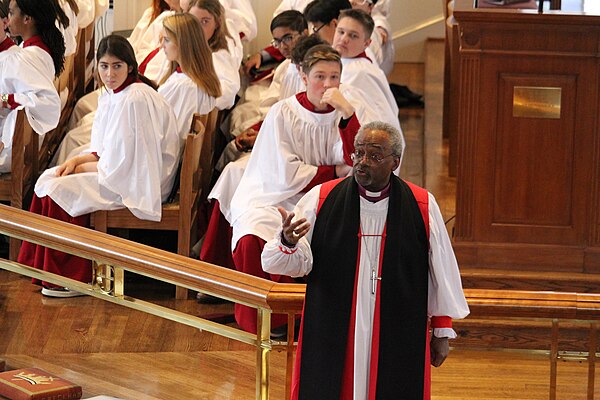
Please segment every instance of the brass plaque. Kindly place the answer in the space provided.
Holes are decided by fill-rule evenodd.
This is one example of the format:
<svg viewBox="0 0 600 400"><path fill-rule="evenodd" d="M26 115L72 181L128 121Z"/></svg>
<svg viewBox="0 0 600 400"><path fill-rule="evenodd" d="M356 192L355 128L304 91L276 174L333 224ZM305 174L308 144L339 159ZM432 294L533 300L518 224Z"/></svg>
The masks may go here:
<svg viewBox="0 0 600 400"><path fill-rule="evenodd" d="M515 86L513 96L513 117L539 118L560 119L561 111L561 87L543 87Z"/></svg>

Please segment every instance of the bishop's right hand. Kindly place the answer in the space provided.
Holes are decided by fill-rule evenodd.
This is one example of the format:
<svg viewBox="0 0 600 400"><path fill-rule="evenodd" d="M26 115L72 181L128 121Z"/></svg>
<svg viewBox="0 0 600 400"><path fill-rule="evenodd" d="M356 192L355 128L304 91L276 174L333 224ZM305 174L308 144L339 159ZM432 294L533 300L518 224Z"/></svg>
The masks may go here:
<svg viewBox="0 0 600 400"><path fill-rule="evenodd" d="M297 220L292 222L293 218L295 216L293 212L288 213L284 208L278 206L278 210L282 217L282 240L283 244L287 246L292 247L296 246L299 240L307 234L310 229L311 225L305 218L301 218Z"/></svg>

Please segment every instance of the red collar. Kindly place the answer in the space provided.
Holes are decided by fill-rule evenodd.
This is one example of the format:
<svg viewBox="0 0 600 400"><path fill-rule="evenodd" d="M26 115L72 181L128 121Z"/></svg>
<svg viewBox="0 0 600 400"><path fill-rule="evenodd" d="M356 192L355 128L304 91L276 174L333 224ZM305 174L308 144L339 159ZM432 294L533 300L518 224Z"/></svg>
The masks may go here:
<svg viewBox="0 0 600 400"><path fill-rule="evenodd" d="M181 73L182 73L182 70L180 66L177 66L176 68L176 72Z"/></svg>
<svg viewBox="0 0 600 400"><path fill-rule="evenodd" d="M329 113L335 110L331 105L327 105L327 109L325 110L316 110L315 105L309 101L306 92L302 92L297 94L296 93L296 98L300 104L301 105L306 109L312 112L320 114L324 114Z"/></svg>
<svg viewBox="0 0 600 400"><path fill-rule="evenodd" d="M368 194L366 189L360 185L358 185L359 195L369 201L373 203L377 202L386 198L389 197L390 193L390 188L391 186L389 182L388 184L382 191L381 190L377 196L372 196Z"/></svg>
<svg viewBox="0 0 600 400"><path fill-rule="evenodd" d="M363 52L352 58L364 58L368 60L372 63L372 60L367 56L366 51L363 51Z"/></svg>
<svg viewBox="0 0 600 400"><path fill-rule="evenodd" d="M138 69L139 73L144 74L147 67L149 63L158 53L161 50L160 46L149 53L139 66Z"/></svg>
<svg viewBox="0 0 600 400"><path fill-rule="evenodd" d="M48 48L39 35L36 35L23 42L23 48L26 48L31 46L35 46L39 47L45 51L49 54L52 55L49 48Z"/></svg>
<svg viewBox="0 0 600 400"><path fill-rule="evenodd" d="M113 91L114 94L116 94L122 91L132 84L138 82L140 82L140 80L135 78L133 75L129 75L123 84Z"/></svg>
<svg viewBox="0 0 600 400"><path fill-rule="evenodd" d="M12 39L8 37L6 37L0 44L0 52L1 52L15 45L14 41L12 41Z"/></svg>

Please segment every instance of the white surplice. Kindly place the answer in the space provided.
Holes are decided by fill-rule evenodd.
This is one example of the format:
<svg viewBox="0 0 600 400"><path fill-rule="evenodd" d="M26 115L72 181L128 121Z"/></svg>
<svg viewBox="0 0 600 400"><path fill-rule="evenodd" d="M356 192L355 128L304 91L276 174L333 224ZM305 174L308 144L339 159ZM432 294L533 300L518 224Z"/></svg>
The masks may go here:
<svg viewBox="0 0 600 400"><path fill-rule="evenodd" d="M178 129L181 140L184 141L190 129L192 119L194 113L207 114L215 108L216 101L214 97L210 96L199 87L196 84L189 76L182 72L175 72L159 87L158 91L167 101L173 109L177 120Z"/></svg>
<svg viewBox="0 0 600 400"><path fill-rule="evenodd" d="M369 48L374 57L375 60L386 76L389 75L393 68L395 60L395 49L392 34L393 33L389 24L386 18L382 16L378 17L380 18L374 19L376 26L371 37L371 41ZM385 29L388 35L387 40L384 44L383 37L381 29Z"/></svg>
<svg viewBox="0 0 600 400"><path fill-rule="evenodd" d="M138 65L142 63L148 55L151 52L160 46L160 36L163 29L163 20L167 17L175 14L175 12L173 11L168 10L161 13L147 28L139 37L136 41L136 45L134 48L136 59Z"/></svg>
<svg viewBox="0 0 600 400"><path fill-rule="evenodd" d="M65 58L76 52L77 46L77 42L76 38L79 28L78 24L77 15L74 10L72 10L70 5L66 0L61 0L59 3L68 18L69 22L69 26L65 28L57 22L57 26L63 35L65 43Z"/></svg>
<svg viewBox="0 0 600 400"><path fill-rule="evenodd" d="M99 154L98 172L74 174L62 177L56 177L54 168L46 170L38 180L35 187L35 192L38 197L49 196L71 216L78 216L98 210L110 210L127 207L137 218L158 221L161 217L161 205L171 191L180 155L181 139L178 133L176 120L170 105L161 95L144 83L133 83L116 94L109 90L104 92L100 98L92 131L92 141L89 151Z"/></svg>
<svg viewBox="0 0 600 400"><path fill-rule="evenodd" d="M380 67L365 57L358 57L356 58L342 58L343 70L342 68L341 82L345 85L361 91L365 94L365 99L371 107L377 110L380 114L380 120L387 122L400 129L398 114L398 108L396 102L389 86L389 82Z"/></svg>
<svg viewBox="0 0 600 400"><path fill-rule="evenodd" d="M354 399L359 400L368 398L368 384L370 367L372 332L376 296L373 292L372 268L379 265L379 259L382 237L365 235L381 235L385 226L389 201L389 197L373 204L361 196L360 201L360 222L363 235L360 244L360 257L358 277L354 351ZM428 293L428 316L448 316L455 319L464 318L469 312L462 288L459 270L441 213L433 195L429 192L429 221L430 237ZM308 275L312 271L313 259L310 243L312 239L312 229L297 244L295 252L281 251L281 227L266 244L263 250L261 259L263 268L268 273L300 277ZM319 199L320 185L310 190L298 203L294 210L297 219L304 217L314 227ZM455 332L449 328L436 328L433 333L438 337L456 338ZM379 194L367 193L374 196Z"/></svg>
<svg viewBox="0 0 600 400"><path fill-rule="evenodd" d="M261 128L246 168L230 204L231 221L233 228L232 251L242 236L252 234L268 241L281 223L281 218L275 207L280 206L291 209L302 196L302 191L317 173L318 166L344 164L342 144L338 124L342 115L337 111L321 114L311 112L299 103L295 95L275 104L270 110Z"/></svg>
<svg viewBox="0 0 600 400"><path fill-rule="evenodd" d="M222 170L221 174L219 178L209 194L207 199L215 199L219 201L222 212L228 222L232 223L230 208L231 200L238 186L244 171L248 163L250 153L246 152L239 152L232 141L224 150L224 154L219 161L217 167L221 166ZM354 107L358 118L362 125L380 119L380 114L368 106L368 99L365 99L363 93L347 86L341 85L339 89L344 96ZM235 161L224 164L223 159L227 150L229 158L233 159L237 157ZM285 87L293 87L293 85L285 85ZM290 66L295 68L292 63ZM290 98L292 95L283 99Z"/></svg>
<svg viewBox="0 0 600 400"><path fill-rule="evenodd" d="M222 49L212 53L213 59L213 64L217 75L221 83L221 87L222 95L217 100L216 106L219 110L230 109L234 104L236 96L240 89L241 83L239 70L243 56L243 47L239 38L233 34L232 37L227 37L227 49Z"/></svg>
<svg viewBox="0 0 600 400"><path fill-rule="evenodd" d="M153 7L148 7L143 13L141 17L136 24L129 37L128 36L128 40L134 49L138 48L142 39L150 24L153 12Z"/></svg>
<svg viewBox="0 0 600 400"><path fill-rule="evenodd" d="M246 101L237 105L232 111L230 119L230 133L232 137L236 137L242 132L263 120L272 105L279 101L306 90L303 82L294 64L288 58L276 67L270 86L265 90L260 92L258 98Z"/></svg>
<svg viewBox="0 0 600 400"><path fill-rule="evenodd" d="M177 126L179 135L183 143L191 125L192 117L194 113L207 114L215 107L215 99L207 94L202 90L184 73L175 72L159 87L158 91L167 101L170 105L176 117ZM92 112L81 119L79 123L71 130L66 134L58 149L55 159L56 164L59 165L69 159L84 151L89 147L91 134L92 134L93 119L96 112Z"/></svg>
<svg viewBox="0 0 600 400"><path fill-rule="evenodd" d="M55 128L59 122L61 109L61 101L54 85L54 64L49 53L37 46L29 46L25 48L18 46L13 46L0 53L0 93L14 94L14 100L21 105L16 110L0 109L0 125L1 139L4 144L4 148L0 155L0 172L10 172L12 143L18 110L24 109L29 123L35 132L42 135ZM38 140L42 142L43 138Z"/></svg>
<svg viewBox="0 0 600 400"><path fill-rule="evenodd" d="M233 20L233 27L236 29L229 32L233 35L243 36L243 40L249 42L255 39L257 35L257 20L252 5L249 0L219 0L225 10L226 18Z"/></svg>
<svg viewBox="0 0 600 400"><path fill-rule="evenodd" d="M76 0L77 6L78 4L79 11L77 15L78 26L82 29L86 28L89 24L93 22L95 18L95 0Z"/></svg>

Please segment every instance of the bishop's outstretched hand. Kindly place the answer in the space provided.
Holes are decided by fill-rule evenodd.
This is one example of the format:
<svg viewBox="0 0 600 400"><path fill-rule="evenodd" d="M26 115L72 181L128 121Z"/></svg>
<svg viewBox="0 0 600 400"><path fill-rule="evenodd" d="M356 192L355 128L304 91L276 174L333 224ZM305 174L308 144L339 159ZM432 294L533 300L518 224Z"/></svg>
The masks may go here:
<svg viewBox="0 0 600 400"><path fill-rule="evenodd" d="M278 210L282 217L282 242L286 245L292 247L296 245L300 239L306 235L309 231L311 226L309 222L305 218L301 218L295 221L293 221L295 214L292 212L288 213L284 208L278 206Z"/></svg>

